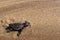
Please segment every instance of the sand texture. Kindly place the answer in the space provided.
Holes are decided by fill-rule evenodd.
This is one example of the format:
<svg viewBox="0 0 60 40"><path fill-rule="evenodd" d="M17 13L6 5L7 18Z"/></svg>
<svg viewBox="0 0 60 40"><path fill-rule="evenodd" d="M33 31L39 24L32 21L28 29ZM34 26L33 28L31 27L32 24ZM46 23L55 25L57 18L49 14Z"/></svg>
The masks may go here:
<svg viewBox="0 0 60 40"><path fill-rule="evenodd" d="M0 0L0 40L60 40L60 0ZM30 26L24 29L19 37L17 37L17 32L13 32L7 33L6 32L5 28L7 27L9 23L22 22L26 21L25 20L29 21L31 24L31 28Z"/></svg>

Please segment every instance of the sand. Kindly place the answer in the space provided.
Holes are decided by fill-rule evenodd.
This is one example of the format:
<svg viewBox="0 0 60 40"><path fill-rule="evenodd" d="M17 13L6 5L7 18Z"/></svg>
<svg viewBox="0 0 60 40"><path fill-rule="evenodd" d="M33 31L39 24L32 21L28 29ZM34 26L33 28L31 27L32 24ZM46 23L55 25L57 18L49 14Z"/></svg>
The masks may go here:
<svg viewBox="0 0 60 40"><path fill-rule="evenodd" d="M0 40L60 40L60 0L0 0ZM17 37L17 32L13 32L7 33L6 32L5 28L7 27L9 23L22 22L26 21L26 20L30 22L31 24L31 28L30 26L24 29L19 37Z"/></svg>

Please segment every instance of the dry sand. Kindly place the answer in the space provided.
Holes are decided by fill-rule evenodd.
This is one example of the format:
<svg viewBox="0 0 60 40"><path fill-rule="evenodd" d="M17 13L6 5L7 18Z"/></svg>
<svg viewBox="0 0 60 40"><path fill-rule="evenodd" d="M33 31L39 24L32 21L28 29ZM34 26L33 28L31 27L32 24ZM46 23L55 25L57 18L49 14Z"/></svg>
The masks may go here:
<svg viewBox="0 0 60 40"><path fill-rule="evenodd" d="M0 40L60 40L60 0L0 0ZM18 38L16 34L18 33L16 32L6 33L6 29L5 31L6 26L10 23L18 22L22 22L20 21L25 22L23 21L27 20L31 23L31 27L28 27L22 31L22 33Z"/></svg>

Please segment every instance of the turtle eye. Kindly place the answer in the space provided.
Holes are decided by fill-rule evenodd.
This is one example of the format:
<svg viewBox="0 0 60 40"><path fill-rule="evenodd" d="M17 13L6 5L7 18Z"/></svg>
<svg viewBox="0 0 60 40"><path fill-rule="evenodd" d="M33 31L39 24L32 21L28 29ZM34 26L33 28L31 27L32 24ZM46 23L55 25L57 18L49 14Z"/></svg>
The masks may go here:
<svg viewBox="0 0 60 40"><path fill-rule="evenodd" d="M25 23L28 25L30 25L30 23Z"/></svg>

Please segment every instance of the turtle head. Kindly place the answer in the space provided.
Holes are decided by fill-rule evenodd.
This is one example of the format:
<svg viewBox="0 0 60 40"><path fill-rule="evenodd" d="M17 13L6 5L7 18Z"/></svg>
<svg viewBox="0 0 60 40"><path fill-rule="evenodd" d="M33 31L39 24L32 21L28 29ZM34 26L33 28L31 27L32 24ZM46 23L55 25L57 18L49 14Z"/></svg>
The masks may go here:
<svg viewBox="0 0 60 40"><path fill-rule="evenodd" d="M26 21L25 21L24 25L26 26L24 27L31 26L30 22Z"/></svg>

